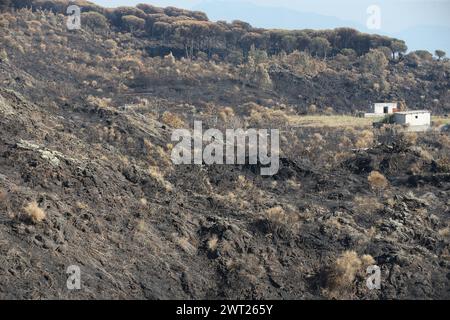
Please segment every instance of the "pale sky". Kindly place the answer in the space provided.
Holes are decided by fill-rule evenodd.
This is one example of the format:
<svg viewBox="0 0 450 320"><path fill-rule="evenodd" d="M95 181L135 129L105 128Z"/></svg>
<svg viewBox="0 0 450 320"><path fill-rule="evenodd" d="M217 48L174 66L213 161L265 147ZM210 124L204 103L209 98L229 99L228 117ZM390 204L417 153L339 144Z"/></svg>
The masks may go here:
<svg viewBox="0 0 450 320"><path fill-rule="evenodd" d="M422 25L445 26L450 27L450 0L230 0L235 2L250 3L267 6L282 7L304 12L312 12L325 15L337 17L344 20L349 20L365 24L367 17L366 9L371 5L377 5L382 9L383 25L387 32L397 32L412 26ZM150 1L146 0L94 0L93 2L109 7L124 6L133 6L139 3L149 3L158 6L174 6L182 8L190 9L205 2L218 2L226 3L230 1L218 0L154 0ZM247 13L251 16L251 11Z"/></svg>

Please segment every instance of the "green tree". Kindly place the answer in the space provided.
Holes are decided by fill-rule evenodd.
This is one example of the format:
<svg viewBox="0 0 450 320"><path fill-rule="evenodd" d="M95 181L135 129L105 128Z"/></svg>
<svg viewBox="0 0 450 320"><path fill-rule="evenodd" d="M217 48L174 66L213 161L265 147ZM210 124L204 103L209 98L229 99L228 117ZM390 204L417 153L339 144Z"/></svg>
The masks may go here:
<svg viewBox="0 0 450 320"><path fill-rule="evenodd" d="M272 87L272 81L266 66L262 64L258 64L256 68L255 73L255 81L260 87L265 88L267 89Z"/></svg>
<svg viewBox="0 0 450 320"><path fill-rule="evenodd" d="M281 44L282 42L282 51L283 49L286 53L290 53L294 51L296 44L296 40L297 40L294 36L289 34L282 37Z"/></svg>
<svg viewBox="0 0 450 320"><path fill-rule="evenodd" d="M432 61L433 59L433 54L426 50L416 50L418 51L414 51L414 52L421 60Z"/></svg>
<svg viewBox="0 0 450 320"><path fill-rule="evenodd" d="M20 8L31 7L32 5L33 0L13 0L15 1L11 4L16 8ZM0 0L0 4L2 1L3 0ZM9 1L11 0L7 0Z"/></svg>
<svg viewBox="0 0 450 320"><path fill-rule="evenodd" d="M254 45L252 45L249 52L249 57L253 58L253 59L257 65L263 63L265 63L269 60L267 52L263 50L260 50L256 49Z"/></svg>
<svg viewBox="0 0 450 320"><path fill-rule="evenodd" d="M305 51L309 49L310 47L311 39L309 35L303 32L300 32L297 37L296 44L297 48L301 51Z"/></svg>
<svg viewBox="0 0 450 320"><path fill-rule="evenodd" d="M81 18L83 24L86 25L93 30L104 30L108 28L108 22L107 18L103 15L97 12L84 12L86 13L82 13Z"/></svg>
<svg viewBox="0 0 450 320"><path fill-rule="evenodd" d="M391 55L391 51L389 47L381 46L377 47L376 49L384 53L385 54L387 59L390 59Z"/></svg>
<svg viewBox="0 0 450 320"><path fill-rule="evenodd" d="M136 7L141 10L145 12L147 14L162 14L164 13L164 9L163 8L159 8L149 4L138 4Z"/></svg>
<svg viewBox="0 0 450 320"><path fill-rule="evenodd" d="M139 30L143 30L145 27L145 20L141 18L131 15L127 15L122 17L122 22L123 24L126 29L133 33L134 31Z"/></svg>
<svg viewBox="0 0 450 320"><path fill-rule="evenodd" d="M262 47L264 43L264 39L263 35L256 33L252 32L248 32L250 33L246 33L244 36L243 35L239 41L241 47L246 54L248 54L252 47L252 46L258 48Z"/></svg>
<svg viewBox="0 0 450 320"><path fill-rule="evenodd" d="M164 41L162 42L165 42L170 35L172 31L172 25L169 23L160 21L156 21L153 26L152 31L153 36L154 36Z"/></svg>
<svg viewBox="0 0 450 320"><path fill-rule="evenodd" d="M435 54L438 58L439 61L446 56L446 52L442 50L437 50L436 49Z"/></svg>
<svg viewBox="0 0 450 320"><path fill-rule="evenodd" d="M416 53L412 52L406 55L405 56L405 62L407 66L415 68L419 66L420 60Z"/></svg>
<svg viewBox="0 0 450 320"><path fill-rule="evenodd" d="M395 40L391 42L390 47L392 54L393 59L395 60L396 54L401 54L406 53L407 49L408 49L404 41L396 40Z"/></svg>
<svg viewBox="0 0 450 320"><path fill-rule="evenodd" d="M0 0L0 11L6 10L10 5L10 0Z"/></svg>
<svg viewBox="0 0 450 320"><path fill-rule="evenodd" d="M249 56L246 64L240 66L239 70L240 78L244 85L252 84L262 88L272 88L272 82L266 65L262 63L256 64L252 56Z"/></svg>
<svg viewBox="0 0 450 320"><path fill-rule="evenodd" d="M351 58L355 58L357 55L356 51L350 48L345 48L341 50L341 54L347 57Z"/></svg>
<svg viewBox="0 0 450 320"><path fill-rule="evenodd" d="M244 56L241 50L232 50L228 55L226 59L229 63L236 65L242 64L244 60Z"/></svg>
<svg viewBox="0 0 450 320"><path fill-rule="evenodd" d="M388 64L388 60L383 52L377 49L371 49L367 54L363 56L362 61L362 67L364 71L372 73L378 75L382 75Z"/></svg>
<svg viewBox="0 0 450 320"><path fill-rule="evenodd" d="M316 55L316 57L321 56L325 59L326 59L327 55L331 48L331 46L328 40L322 37L315 37L311 42L310 47L311 53Z"/></svg>

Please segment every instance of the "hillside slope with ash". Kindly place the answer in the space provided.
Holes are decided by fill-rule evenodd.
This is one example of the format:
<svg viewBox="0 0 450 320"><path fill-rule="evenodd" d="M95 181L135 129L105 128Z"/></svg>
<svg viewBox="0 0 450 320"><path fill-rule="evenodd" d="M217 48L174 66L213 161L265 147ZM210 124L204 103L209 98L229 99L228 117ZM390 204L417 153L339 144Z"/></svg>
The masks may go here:
<svg viewBox="0 0 450 320"><path fill-rule="evenodd" d="M73 32L66 30L64 15L38 9L1 12L0 22L0 298L23 299L325 299L449 299L450 280L449 237L450 137L444 126L436 122L430 132L418 134L360 126L294 126L295 120L303 113L352 112L366 102L396 94L410 106L425 104L440 114L448 110L448 62L421 57L388 59L381 51L351 52L323 57L301 51L268 54L253 46L240 60L233 62L218 55L179 58L173 55L155 56L149 53L155 40L140 34L138 30L120 30L108 20L101 32L95 26ZM176 166L170 161L174 128L192 128L192 120L202 120L206 128L281 128L281 170L273 177L260 177L257 166L238 165L206 166ZM73 264L81 268L82 290L68 291L66 269ZM381 267L381 290L368 290L366 268L372 264Z"/></svg>

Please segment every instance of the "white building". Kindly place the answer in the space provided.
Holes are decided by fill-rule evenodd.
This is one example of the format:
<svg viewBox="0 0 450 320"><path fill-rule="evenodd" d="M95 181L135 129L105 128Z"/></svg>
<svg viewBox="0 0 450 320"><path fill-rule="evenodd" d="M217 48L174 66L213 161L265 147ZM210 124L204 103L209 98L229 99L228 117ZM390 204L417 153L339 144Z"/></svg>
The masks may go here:
<svg viewBox="0 0 450 320"><path fill-rule="evenodd" d="M409 126L413 130L421 131L422 130L427 130L431 125L431 112L426 110L419 110L415 111L398 112L394 114L394 123L396 124Z"/></svg>
<svg viewBox="0 0 450 320"><path fill-rule="evenodd" d="M371 113L366 113L365 112L364 117L377 117L381 116L395 113L398 109L398 103L394 102L391 103L387 102L385 103L376 103L373 105L373 109Z"/></svg>
<svg viewBox="0 0 450 320"><path fill-rule="evenodd" d="M375 103L373 107L373 113L378 114L391 114L397 111L398 107L398 103L394 102L395 103Z"/></svg>

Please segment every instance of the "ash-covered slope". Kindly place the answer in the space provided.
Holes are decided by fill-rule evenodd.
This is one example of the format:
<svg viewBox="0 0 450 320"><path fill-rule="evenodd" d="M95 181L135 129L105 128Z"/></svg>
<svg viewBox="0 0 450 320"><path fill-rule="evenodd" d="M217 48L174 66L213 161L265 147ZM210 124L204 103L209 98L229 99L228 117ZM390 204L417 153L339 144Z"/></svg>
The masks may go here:
<svg viewBox="0 0 450 320"><path fill-rule="evenodd" d="M300 60L262 57L261 64L277 64L266 70L270 78L245 76L255 71L249 62L240 67L221 60L158 58L147 56L145 47L150 43L132 33L115 30L103 34L87 28L73 33L65 30L64 17L48 12L22 10L0 14L2 55L0 68L0 298L27 299L133 298L142 299L307 299L340 298L364 299L449 298L449 134L438 128L424 135L407 135L373 130L369 127L289 127L300 111L310 106L286 94L274 73L309 83L318 89L317 79L333 72L330 61L302 56ZM246 126L283 129L281 169L275 177L262 178L254 166L175 166L170 159L172 129L179 127L190 128L193 119L203 120L206 126L224 128ZM382 290L369 290L366 286L366 267L369 263L378 265L382 272ZM66 270L71 264L81 268L81 290L68 291ZM377 170L388 180L374 181L367 177ZM445 62L431 61L425 68L436 66L445 70ZM396 76L397 62L391 62L390 76ZM438 88L443 84L427 78L427 84ZM334 94L323 96L331 101Z"/></svg>
<svg viewBox="0 0 450 320"><path fill-rule="evenodd" d="M122 112L100 116L37 107L11 91L2 90L0 185L2 191L0 237L2 298L143 298L154 299L177 298L320 298L327 289L327 266L332 266L336 256L349 249L373 256L384 272L383 290L372 292L366 290L363 275L344 292L348 298L448 298L448 236L442 231L448 218L448 189L450 178L449 174L423 174L428 178L412 189L409 180L393 181L393 197L380 204L366 190L366 171L371 171L374 163L400 162L396 153L377 149L351 160L348 173L344 166L321 174L314 166L284 161L278 176L269 180L261 178L245 167L175 167L164 177L148 167L145 158L150 155L149 145L156 147L168 138L168 133L159 122L135 114ZM91 128L113 122L116 130L131 130L123 134L129 142L120 146L96 142ZM79 265L82 271L82 291L67 291L65 270L70 265ZM23 207L34 199L45 212L47 218L38 224L28 220ZM415 158L411 151L401 152L401 157ZM278 217L273 209L279 207L285 208ZM393 177L402 177L404 173L400 167ZM165 159L157 159L162 168Z"/></svg>

